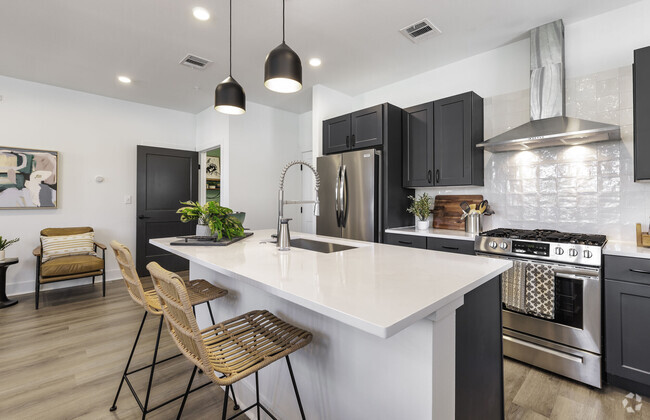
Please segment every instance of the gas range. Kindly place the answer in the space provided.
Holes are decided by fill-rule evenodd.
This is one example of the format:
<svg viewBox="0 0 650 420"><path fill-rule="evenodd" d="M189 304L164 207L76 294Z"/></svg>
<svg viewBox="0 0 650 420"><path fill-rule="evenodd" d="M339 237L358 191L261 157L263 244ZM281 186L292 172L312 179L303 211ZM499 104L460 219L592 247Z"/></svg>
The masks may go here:
<svg viewBox="0 0 650 420"><path fill-rule="evenodd" d="M598 267L601 265L602 248L606 242L606 236L585 234L567 233L551 230L494 229L480 234L475 240L475 252L530 259L536 259L560 263Z"/></svg>

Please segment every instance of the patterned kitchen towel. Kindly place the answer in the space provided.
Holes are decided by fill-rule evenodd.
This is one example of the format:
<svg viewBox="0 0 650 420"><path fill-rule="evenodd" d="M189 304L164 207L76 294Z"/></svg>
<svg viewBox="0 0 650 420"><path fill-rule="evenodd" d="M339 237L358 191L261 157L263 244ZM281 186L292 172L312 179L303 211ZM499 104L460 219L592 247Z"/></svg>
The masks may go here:
<svg viewBox="0 0 650 420"><path fill-rule="evenodd" d="M525 268L527 263L520 261L513 261L513 267L502 274L502 301L508 309L520 312L526 312L525 301Z"/></svg>
<svg viewBox="0 0 650 420"><path fill-rule="evenodd" d="M552 267L542 264L528 263L526 266L526 276L525 307L528 314L548 319L554 319L555 315L555 274Z"/></svg>

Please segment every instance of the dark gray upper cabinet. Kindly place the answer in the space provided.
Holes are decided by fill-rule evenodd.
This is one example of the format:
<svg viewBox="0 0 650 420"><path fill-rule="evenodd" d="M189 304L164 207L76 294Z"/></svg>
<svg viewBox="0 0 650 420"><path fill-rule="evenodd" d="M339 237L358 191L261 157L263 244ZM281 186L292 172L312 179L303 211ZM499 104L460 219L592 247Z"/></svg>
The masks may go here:
<svg viewBox="0 0 650 420"><path fill-rule="evenodd" d="M634 86L633 90L634 98L634 177L635 181L650 181L650 167L647 163L650 158L650 119L647 117L650 112L650 47L634 50L634 62L633 66L634 76Z"/></svg>
<svg viewBox="0 0 650 420"><path fill-rule="evenodd" d="M433 175L434 167L434 130L433 103L430 102L406 109L403 115L403 174L403 183L404 187L425 187L434 185Z"/></svg>
<svg viewBox="0 0 650 420"><path fill-rule="evenodd" d="M463 94L439 100L434 102L434 182L435 186L483 185L483 151L475 146L483 140L483 99L473 92Z"/></svg>
<svg viewBox="0 0 650 420"><path fill-rule="evenodd" d="M341 116L323 121L323 154L327 154L343 152L349 150L350 144L350 114Z"/></svg>
<svg viewBox="0 0 650 420"><path fill-rule="evenodd" d="M413 107L406 110L403 139L404 143L403 186L409 187L483 185L483 150L475 146L483 140L483 99L473 91Z"/></svg>
<svg viewBox="0 0 650 420"><path fill-rule="evenodd" d="M607 382L614 385L645 395L650 395L650 322L650 260L635 258L605 256L605 330Z"/></svg>
<svg viewBox="0 0 650 420"><path fill-rule="evenodd" d="M378 105L372 107L323 121L323 153L324 155L379 146L383 145L383 105Z"/></svg>

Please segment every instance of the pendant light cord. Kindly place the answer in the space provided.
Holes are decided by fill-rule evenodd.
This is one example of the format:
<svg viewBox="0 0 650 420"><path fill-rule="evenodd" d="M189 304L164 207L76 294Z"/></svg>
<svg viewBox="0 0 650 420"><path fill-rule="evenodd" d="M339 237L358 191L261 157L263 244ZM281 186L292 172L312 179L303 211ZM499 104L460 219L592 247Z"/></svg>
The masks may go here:
<svg viewBox="0 0 650 420"><path fill-rule="evenodd" d="M283 0L283 23L282 27L283 31L283 44L285 41L285 0Z"/></svg>
<svg viewBox="0 0 650 420"><path fill-rule="evenodd" d="M230 16L229 33L229 76L232 77L232 0L230 0L229 12Z"/></svg>

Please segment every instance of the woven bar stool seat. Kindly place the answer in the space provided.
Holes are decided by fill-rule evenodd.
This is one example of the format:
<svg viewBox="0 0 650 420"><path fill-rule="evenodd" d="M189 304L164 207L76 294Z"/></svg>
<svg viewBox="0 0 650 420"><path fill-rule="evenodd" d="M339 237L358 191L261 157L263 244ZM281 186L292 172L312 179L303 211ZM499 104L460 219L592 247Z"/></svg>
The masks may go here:
<svg viewBox="0 0 650 420"><path fill-rule="evenodd" d="M155 367L156 365L182 355L180 353L162 360L157 360L157 355L163 322L162 311L160 301L154 289L145 290L137 273L131 252L127 247L116 241L112 241L110 245L114 252L129 294L134 301L145 309L144 315L115 397L114 402L109 411L115 411L117 408L116 404L123 384L126 383L143 413L143 419L152 411L180 398L186 394L181 394L152 408L148 407ZM152 363L135 370L129 371L131 361L148 313L160 317L157 336ZM213 285L207 281L202 279L183 281L188 292L188 296L192 309L197 305L206 303L214 325L214 319L209 301L228 295L228 291ZM147 368L151 368L146 396L143 404L138 396L129 379L128 375L138 372ZM206 385L191 390L192 392ZM233 397L236 405L236 400L233 392Z"/></svg>
<svg viewBox="0 0 650 420"><path fill-rule="evenodd" d="M255 373L257 402L230 418L236 417L253 408L257 408L257 418L260 418L260 410L264 410L271 418L275 418L259 401L259 390L258 373L260 369L282 358L286 359L301 415L304 420L304 413L288 355L311 343L312 334L280 319L267 310L255 310L204 329L200 330L192 310L188 292L181 278L176 274L166 270L153 261L147 265L162 306L165 321L173 339L183 354L196 365L187 388L189 392L196 370L202 369L205 375L218 385L226 387L222 415L222 419L226 418L229 391L234 383L250 375ZM186 393L177 418L180 418L187 397Z"/></svg>

